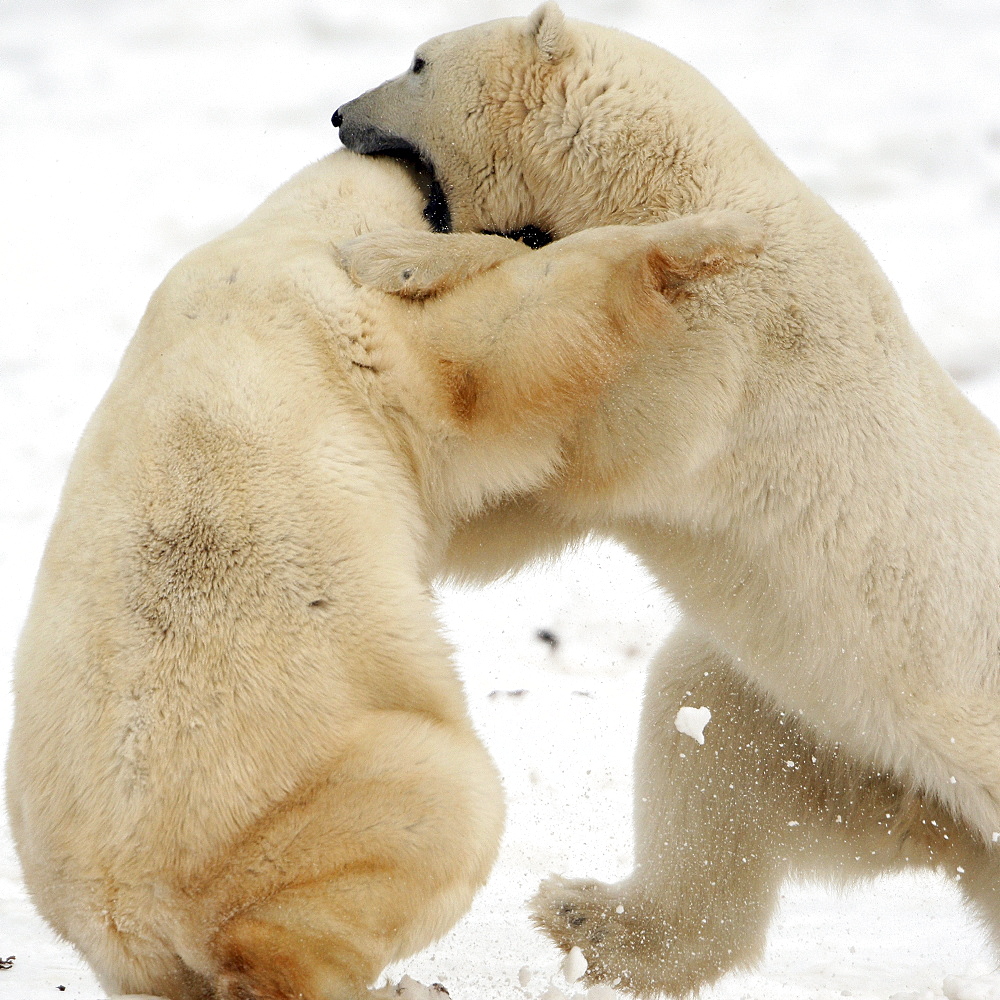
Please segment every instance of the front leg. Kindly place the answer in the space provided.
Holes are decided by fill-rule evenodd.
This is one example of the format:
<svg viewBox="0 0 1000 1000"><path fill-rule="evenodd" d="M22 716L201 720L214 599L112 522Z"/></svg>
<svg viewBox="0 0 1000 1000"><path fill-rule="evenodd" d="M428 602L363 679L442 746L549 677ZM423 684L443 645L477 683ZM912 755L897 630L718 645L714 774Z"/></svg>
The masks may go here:
<svg viewBox="0 0 1000 1000"><path fill-rule="evenodd" d="M455 234L437 234L401 229L394 229L365 234L338 246L342 265L356 283L405 298L420 299L442 293L515 257L530 252L524 244L501 236L465 233Z"/></svg>
<svg viewBox="0 0 1000 1000"><path fill-rule="evenodd" d="M996 860L976 836L929 797L822 740L755 690L726 655L688 625L680 625L650 667L635 758L635 871L618 884L552 877L543 882L533 904L533 920L564 952L579 946L589 963L588 982L615 984L638 996L682 996L704 989L731 970L752 968L760 961L783 880L791 874L845 883L911 867L943 867L953 875L984 917L996 927ZM710 706L712 716L700 745L674 724L679 707Z"/></svg>
<svg viewBox="0 0 1000 1000"><path fill-rule="evenodd" d="M602 392L651 342L674 339L679 351L688 332L675 304L678 299L697 296L699 281L752 262L763 246L762 227L747 215L731 213L707 213L649 226L614 226L585 230L533 252L499 238L505 253L513 247L513 255L456 286L448 294L436 295L407 310L405 320L413 327L409 341L423 351L452 403L452 415L470 431L479 426L494 432L501 426L565 428L575 423L583 408L594 405ZM420 247L474 245L445 243L449 237L429 235ZM492 238L474 235L475 242Z"/></svg>

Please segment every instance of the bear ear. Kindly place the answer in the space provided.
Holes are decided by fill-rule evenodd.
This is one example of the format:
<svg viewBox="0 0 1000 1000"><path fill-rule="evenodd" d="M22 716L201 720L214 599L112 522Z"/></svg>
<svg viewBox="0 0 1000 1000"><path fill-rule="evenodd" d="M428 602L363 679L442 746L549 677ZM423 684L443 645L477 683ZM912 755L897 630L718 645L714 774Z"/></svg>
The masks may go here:
<svg viewBox="0 0 1000 1000"><path fill-rule="evenodd" d="M544 59L548 62L554 63L571 54L573 45L566 24L564 15L558 5L550 0L537 8L529 18L528 33L535 41Z"/></svg>

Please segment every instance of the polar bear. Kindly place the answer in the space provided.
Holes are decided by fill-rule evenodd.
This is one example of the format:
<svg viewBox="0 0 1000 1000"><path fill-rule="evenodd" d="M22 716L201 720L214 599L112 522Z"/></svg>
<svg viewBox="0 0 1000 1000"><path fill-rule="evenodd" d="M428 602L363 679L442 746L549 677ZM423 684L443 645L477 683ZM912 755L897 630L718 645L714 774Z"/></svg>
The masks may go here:
<svg viewBox="0 0 1000 1000"><path fill-rule="evenodd" d="M555 481L468 523L450 549L456 572L483 577L590 532L612 536L635 552L680 605L684 620L653 663L643 706L636 764L634 874L616 885L552 878L534 902L536 920L563 949L582 948L593 980L617 983L639 994L682 994L759 960L781 883L791 872L849 879L907 864L945 865L1000 944L1000 584L1000 436L965 399L911 330L893 290L858 236L782 164L731 105L695 70L653 45L617 31L568 20L549 2L527 19L502 19L444 35L419 47L408 71L340 107L333 118L345 145L362 153L395 152L417 157L436 179L429 217L442 229L524 232L529 226L560 239L594 225L646 223L720 209L744 211L764 225L767 246L756 262L707 280L696 297L676 296L687 336L653 341L646 357L608 385L567 446L567 460ZM700 747L672 725L681 706L711 708L712 722ZM385 248L397 268L407 255Z"/></svg>
<svg viewBox="0 0 1000 1000"><path fill-rule="evenodd" d="M403 166L340 152L301 172L234 230L184 258L156 292L115 379L79 444L42 565L14 671L16 707L7 771L8 806L28 889L48 923L82 952L107 990L185 1000L345 1000L362 995L387 963L412 953L444 932L466 909L494 860L504 812L497 775L468 718L464 697L434 616L429 583L451 529L496 496L535 488L559 467L564 440L610 378L646 349L646 339L684 335L673 302L678 284L751 259L760 247L759 225L732 212L642 228L608 226L536 253L501 237L455 237L397 277L398 298L358 287L346 273L378 278L365 233L392 226L378 245L424 228L422 194Z"/></svg>

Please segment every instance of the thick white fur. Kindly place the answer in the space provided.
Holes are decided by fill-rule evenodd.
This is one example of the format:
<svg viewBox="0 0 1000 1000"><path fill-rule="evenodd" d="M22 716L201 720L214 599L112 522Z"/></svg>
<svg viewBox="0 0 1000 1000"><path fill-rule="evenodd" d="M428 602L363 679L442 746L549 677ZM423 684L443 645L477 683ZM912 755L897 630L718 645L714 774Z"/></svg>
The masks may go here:
<svg viewBox="0 0 1000 1000"><path fill-rule="evenodd" d="M434 168L458 230L513 230L532 223L561 237L589 226L668 219L708 210L735 209L759 219L768 232L767 249L754 264L705 283L698 297L677 299L688 333L683 341L652 340L648 355L605 391L601 408L581 423L559 482L470 523L450 550L456 572L482 578L592 531L616 537L638 554L682 608L686 622L654 664L642 718L638 762L636 874L617 886L548 882L536 901L536 917L561 946L582 946L594 980L620 981L638 993L682 993L759 958L781 881L792 870L851 876L906 862L945 863L1000 942L996 841L1000 823L1000 437L956 388L913 333L889 284L855 232L787 170L725 99L698 72L654 46L623 33L567 20L548 3L530 19L489 22L422 44L423 71L406 73L342 107L346 137L371 128L408 139ZM714 718L702 748L677 733L670 721L681 704L710 706Z"/></svg>
<svg viewBox="0 0 1000 1000"><path fill-rule="evenodd" d="M27 884L44 918L82 952L110 993L159 994L172 1000L346 1000L363 994L387 963L412 953L440 935L463 913L493 862L502 823L502 798L494 767L470 725L462 691L434 617L429 584L454 522L480 511L491 497L536 488L559 467L566 434L652 336L681 335L672 291L727 250L733 267L760 250L760 226L725 213L713 223L606 228L533 254L509 241L485 237L447 250L457 277L426 254L416 304L356 286L342 268L363 273L373 244L425 237L421 195L402 167L342 152L301 172L236 228L182 260L158 290L73 461L17 656L15 717L8 764L8 805Z"/></svg>

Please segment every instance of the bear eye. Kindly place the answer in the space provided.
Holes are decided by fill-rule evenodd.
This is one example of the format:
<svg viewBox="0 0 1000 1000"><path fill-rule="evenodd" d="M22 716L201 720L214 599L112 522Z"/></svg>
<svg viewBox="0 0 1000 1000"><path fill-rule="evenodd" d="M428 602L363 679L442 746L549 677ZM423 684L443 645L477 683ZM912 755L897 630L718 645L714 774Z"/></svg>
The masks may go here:
<svg viewBox="0 0 1000 1000"><path fill-rule="evenodd" d="M426 61L418 56L414 58L412 66L412 71L414 74L418 74L426 67Z"/></svg>

